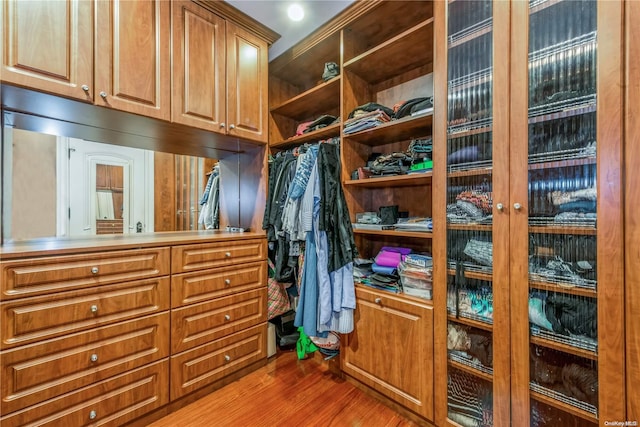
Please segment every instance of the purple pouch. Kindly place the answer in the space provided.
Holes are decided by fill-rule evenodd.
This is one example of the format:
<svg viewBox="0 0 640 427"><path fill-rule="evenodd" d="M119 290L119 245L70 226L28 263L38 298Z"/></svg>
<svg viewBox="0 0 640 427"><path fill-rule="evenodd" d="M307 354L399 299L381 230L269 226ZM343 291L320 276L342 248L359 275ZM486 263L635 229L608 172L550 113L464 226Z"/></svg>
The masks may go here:
<svg viewBox="0 0 640 427"><path fill-rule="evenodd" d="M381 266L388 267L397 268L400 262L404 260L405 256L412 252L411 248L396 247L385 247L387 246L381 248L381 249L375 258L375 263Z"/></svg>

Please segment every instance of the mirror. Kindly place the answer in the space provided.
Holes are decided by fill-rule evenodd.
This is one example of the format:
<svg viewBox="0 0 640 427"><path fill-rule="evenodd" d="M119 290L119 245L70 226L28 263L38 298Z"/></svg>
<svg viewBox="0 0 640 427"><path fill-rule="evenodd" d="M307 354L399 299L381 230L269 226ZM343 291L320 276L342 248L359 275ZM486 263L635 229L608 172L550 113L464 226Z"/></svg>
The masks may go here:
<svg viewBox="0 0 640 427"><path fill-rule="evenodd" d="M209 205L218 201L213 197L203 197L208 181L214 181L216 160L207 158L173 154L94 142L5 127L2 158L3 240L22 240L43 237L52 237L190 230L215 228L217 221L211 220L218 211ZM203 217L204 208L209 216L206 222Z"/></svg>

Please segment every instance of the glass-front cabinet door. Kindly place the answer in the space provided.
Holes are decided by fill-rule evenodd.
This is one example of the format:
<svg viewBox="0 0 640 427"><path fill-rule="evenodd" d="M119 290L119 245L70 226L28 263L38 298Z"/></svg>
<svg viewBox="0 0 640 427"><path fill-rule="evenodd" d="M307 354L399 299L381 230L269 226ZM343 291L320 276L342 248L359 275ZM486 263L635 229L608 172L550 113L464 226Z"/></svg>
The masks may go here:
<svg viewBox="0 0 640 427"><path fill-rule="evenodd" d="M624 414L612 408L624 401L622 375L615 359L623 360L621 305L622 301L620 220L619 119L611 91L615 92L615 53L606 48L620 22L608 22L610 4L593 0L530 0L514 6L512 51L511 170L512 197L510 203L512 253L511 284L512 288L513 404L513 425L548 426L593 426L624 419ZM613 45L614 52L622 47Z"/></svg>
<svg viewBox="0 0 640 427"><path fill-rule="evenodd" d="M496 194L505 194L508 183L507 176L497 179L505 170L507 141L502 130L506 129L505 119L496 117L497 104L508 102L504 95L506 86L498 87L497 62L502 57L506 58L509 52L496 44L498 38L509 39L503 28L508 19L498 21L496 5L491 0L447 1L446 8L447 115L446 120L446 204L446 295L447 318L446 400L446 420L462 426L488 426L499 425L493 418L508 418L508 403L504 406L506 414L497 405L496 396L509 396L508 334L508 312L504 310L508 297L508 272L505 255L494 257L496 244L503 248L508 244L508 222L494 215Z"/></svg>

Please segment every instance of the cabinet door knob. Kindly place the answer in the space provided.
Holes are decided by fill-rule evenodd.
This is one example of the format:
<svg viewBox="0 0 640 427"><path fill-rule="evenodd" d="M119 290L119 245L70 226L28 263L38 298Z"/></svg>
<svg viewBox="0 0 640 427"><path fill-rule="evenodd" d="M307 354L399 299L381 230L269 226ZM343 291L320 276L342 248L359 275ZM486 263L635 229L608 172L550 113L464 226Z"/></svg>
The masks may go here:
<svg viewBox="0 0 640 427"><path fill-rule="evenodd" d="M502 203L498 203L496 206L497 210L499 211L503 211L504 207L504 206Z"/></svg>
<svg viewBox="0 0 640 427"><path fill-rule="evenodd" d="M378 297L379 298L375 298L374 302L377 304L381 304L382 303L382 299Z"/></svg>
<svg viewBox="0 0 640 427"><path fill-rule="evenodd" d="M224 317L225 320L228 321L231 319L230 315L226 314Z"/></svg>
<svg viewBox="0 0 640 427"><path fill-rule="evenodd" d="M92 313L97 313L98 311L98 306L96 305L91 305L90 309Z"/></svg>
<svg viewBox="0 0 640 427"><path fill-rule="evenodd" d="M88 92L89 90L89 86L85 84L81 86L81 88L84 92Z"/></svg>
<svg viewBox="0 0 640 427"><path fill-rule="evenodd" d="M226 252L225 255L225 257L229 258L230 256L231 258L231 253L230 252Z"/></svg>
<svg viewBox="0 0 640 427"><path fill-rule="evenodd" d="M224 357L225 361L229 362L231 359L232 358L228 355L225 355Z"/></svg>
<svg viewBox="0 0 640 427"><path fill-rule="evenodd" d="M224 283L227 285L230 285L231 284L231 280L229 279L225 279Z"/></svg>
<svg viewBox="0 0 640 427"><path fill-rule="evenodd" d="M230 124L229 127L229 129L235 129L235 125L234 124Z"/></svg>
<svg viewBox="0 0 640 427"><path fill-rule="evenodd" d="M97 274L99 272L99 268L97 267L92 267L91 272L93 274Z"/></svg>
<svg viewBox="0 0 640 427"><path fill-rule="evenodd" d="M103 91L101 91L99 95L104 99L108 98L107 97L107 93Z"/></svg>
<svg viewBox="0 0 640 427"><path fill-rule="evenodd" d="M519 203L514 203L514 205L513 206L515 210L520 210L522 207L523 206Z"/></svg>
<svg viewBox="0 0 640 427"><path fill-rule="evenodd" d="M93 411L90 411L89 418L92 420L96 418L97 416L97 412L95 410L91 410Z"/></svg>
<svg viewBox="0 0 640 427"><path fill-rule="evenodd" d="M220 124L220 128L225 128L225 126L226 126L224 122L223 122L221 123Z"/></svg>
<svg viewBox="0 0 640 427"><path fill-rule="evenodd" d="M97 362L98 360L98 355L96 354L92 354L90 357L91 362Z"/></svg>

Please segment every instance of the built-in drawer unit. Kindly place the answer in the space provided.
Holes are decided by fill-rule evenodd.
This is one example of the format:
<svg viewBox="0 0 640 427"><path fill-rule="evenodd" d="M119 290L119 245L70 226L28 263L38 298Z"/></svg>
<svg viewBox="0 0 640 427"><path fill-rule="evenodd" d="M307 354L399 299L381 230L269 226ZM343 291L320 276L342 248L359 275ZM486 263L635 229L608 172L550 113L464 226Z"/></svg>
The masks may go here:
<svg viewBox="0 0 640 427"><path fill-rule="evenodd" d="M171 270L173 274L218 267L230 266L250 262L266 260L267 252L266 239L245 239L247 240L227 241L189 245L174 246L172 249L171 266Z"/></svg>
<svg viewBox="0 0 640 427"><path fill-rule="evenodd" d="M0 316L2 336L1 349L3 350L30 343L137 317L144 316L169 309L169 276L123 283L48 295L7 301L0 304Z"/></svg>
<svg viewBox="0 0 640 427"><path fill-rule="evenodd" d="M15 427L28 425L69 426L97 425L104 426L120 426L168 403L169 399L169 359L163 360L107 379L17 412L0 419L0 424L4 427Z"/></svg>
<svg viewBox="0 0 640 427"><path fill-rule="evenodd" d="M254 363L262 359L266 359L267 346L266 335L267 328L265 323L259 325L179 354L171 357L171 371L170 392L171 400L176 399L207 385L212 384L230 374Z"/></svg>
<svg viewBox="0 0 640 427"><path fill-rule="evenodd" d="M1 397L0 412L6 414L36 404L107 378L161 359L169 356L169 312L158 314L72 334L0 352Z"/></svg>
<svg viewBox="0 0 640 427"><path fill-rule="evenodd" d="M2 278L0 299L5 300L47 294L102 285L166 275L170 274L170 248L150 248L118 251L100 252L90 254L46 257L6 261L1 262Z"/></svg>
<svg viewBox="0 0 640 427"><path fill-rule="evenodd" d="M176 274L172 275L171 292L172 307L174 308L236 293L265 286L267 282L267 266L265 261L262 261L232 266L189 273Z"/></svg>
<svg viewBox="0 0 640 427"><path fill-rule="evenodd" d="M172 330L172 354L187 350L194 347L223 337L241 330L267 321L267 288L261 288L217 299L172 310L171 314Z"/></svg>

